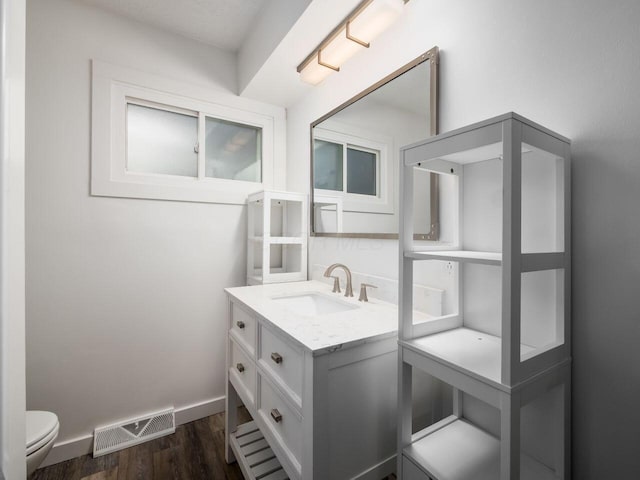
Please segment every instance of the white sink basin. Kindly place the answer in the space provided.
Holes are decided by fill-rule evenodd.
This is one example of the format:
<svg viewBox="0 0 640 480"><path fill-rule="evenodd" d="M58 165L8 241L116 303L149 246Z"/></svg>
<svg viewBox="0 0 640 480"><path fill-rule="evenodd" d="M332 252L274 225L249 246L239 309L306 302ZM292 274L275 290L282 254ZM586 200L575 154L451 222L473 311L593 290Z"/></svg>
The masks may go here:
<svg viewBox="0 0 640 480"><path fill-rule="evenodd" d="M271 299L292 312L304 315L321 315L342 312L359 308L358 306L346 302L338 298L333 298L326 295L315 293L304 293L295 295L274 297Z"/></svg>

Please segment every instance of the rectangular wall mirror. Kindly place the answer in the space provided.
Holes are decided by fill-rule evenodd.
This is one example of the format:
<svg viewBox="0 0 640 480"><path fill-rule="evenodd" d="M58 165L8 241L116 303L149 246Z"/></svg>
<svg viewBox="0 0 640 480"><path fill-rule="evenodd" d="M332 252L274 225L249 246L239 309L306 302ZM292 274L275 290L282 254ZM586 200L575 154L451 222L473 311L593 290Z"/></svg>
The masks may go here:
<svg viewBox="0 0 640 480"><path fill-rule="evenodd" d="M438 133L438 48L434 47L311 124L311 233L315 236L374 238L398 238L398 176L399 148ZM415 178L416 211L414 215L416 238L423 240L438 240L439 230L438 180L436 175L422 170Z"/></svg>

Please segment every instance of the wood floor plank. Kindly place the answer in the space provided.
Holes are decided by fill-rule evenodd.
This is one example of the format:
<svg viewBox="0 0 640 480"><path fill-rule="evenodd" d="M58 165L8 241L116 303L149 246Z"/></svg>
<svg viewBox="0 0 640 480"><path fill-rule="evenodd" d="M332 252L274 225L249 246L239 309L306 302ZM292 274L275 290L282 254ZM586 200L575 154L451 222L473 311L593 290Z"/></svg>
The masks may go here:
<svg viewBox="0 0 640 480"><path fill-rule="evenodd" d="M229 465L226 462L224 456L225 440L223 431L212 432L213 438L214 451L218 459L218 463L221 467L221 474L223 471L224 476L219 477L229 480L243 480L243 476L240 469L236 463Z"/></svg>
<svg viewBox="0 0 640 480"><path fill-rule="evenodd" d="M88 476L81 477L81 480L118 480L118 467L116 467L111 469L98 472Z"/></svg>
<svg viewBox="0 0 640 480"><path fill-rule="evenodd" d="M176 439L178 440L180 448L177 451L178 455L177 460L180 469L181 478L212 478L203 457L203 453L200 445L195 437L195 433L192 424L181 425L176 431Z"/></svg>
<svg viewBox="0 0 640 480"><path fill-rule="evenodd" d="M30 478L32 480L79 480L80 476L79 473L81 460L78 458L74 458L36 471Z"/></svg>
<svg viewBox="0 0 640 480"><path fill-rule="evenodd" d="M120 451L118 475L118 480L144 480L154 478L153 465L152 449L149 444L153 442L148 442Z"/></svg>
<svg viewBox="0 0 640 480"><path fill-rule="evenodd" d="M117 452L94 458L90 455L85 455L78 458L81 462L80 471L80 479L84 479L85 477L89 477L94 474L106 471L110 471L119 466L119 454Z"/></svg>
<svg viewBox="0 0 640 480"><path fill-rule="evenodd" d="M170 480L178 480L181 478L180 473L180 467L178 463L177 447L170 447L153 452L153 462L155 478Z"/></svg>

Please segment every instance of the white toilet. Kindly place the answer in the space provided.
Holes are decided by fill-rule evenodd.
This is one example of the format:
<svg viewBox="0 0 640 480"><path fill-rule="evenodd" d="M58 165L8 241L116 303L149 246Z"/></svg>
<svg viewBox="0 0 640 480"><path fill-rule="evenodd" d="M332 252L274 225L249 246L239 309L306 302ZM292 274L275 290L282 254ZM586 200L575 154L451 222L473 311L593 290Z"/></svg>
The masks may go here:
<svg viewBox="0 0 640 480"><path fill-rule="evenodd" d="M26 411L26 451L27 475L31 474L38 468L53 446L58 434L59 428L58 418L54 413L46 411Z"/></svg>

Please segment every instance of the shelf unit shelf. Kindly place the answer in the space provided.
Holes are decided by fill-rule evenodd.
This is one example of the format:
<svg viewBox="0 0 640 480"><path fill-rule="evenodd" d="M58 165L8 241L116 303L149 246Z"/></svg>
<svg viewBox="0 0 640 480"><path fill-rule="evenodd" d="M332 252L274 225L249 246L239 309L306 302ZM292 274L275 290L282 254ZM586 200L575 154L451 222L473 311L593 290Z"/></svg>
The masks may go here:
<svg viewBox="0 0 640 480"><path fill-rule="evenodd" d="M273 191L261 191L248 196L247 283L252 285L296 281L303 281L307 279L307 195L298 193Z"/></svg>
<svg viewBox="0 0 640 480"><path fill-rule="evenodd" d="M521 480L545 479L568 480L570 476L569 446L570 436L570 140L516 114L509 113L401 148L400 197L399 368L398 443L398 478L406 480ZM441 231L447 233L434 245L414 240L414 212L424 211L424 206L413 208L416 170L425 170L441 176ZM453 414L417 433L412 432L413 368L449 386L451 404L442 411ZM415 284L433 285L444 289L441 315L426 322L414 311ZM539 432L554 436L552 442Z"/></svg>
<svg viewBox="0 0 640 480"><path fill-rule="evenodd" d="M488 383L501 386L501 338L472 329L461 327L401 342L404 347L409 348L420 354L427 356L454 370L471 375ZM535 350L530 346L521 343L521 351L527 353Z"/></svg>
<svg viewBox="0 0 640 480"><path fill-rule="evenodd" d="M268 237L257 236L253 237L249 237L248 240L252 242L260 243L281 244L302 244L305 240L301 237Z"/></svg>
<svg viewBox="0 0 640 480"><path fill-rule="evenodd" d="M409 251L404 253L405 258L409 258L415 260L438 260L480 264L502 266L502 253L498 252L487 252L460 250L440 251L435 251Z"/></svg>
<svg viewBox="0 0 640 480"><path fill-rule="evenodd" d="M416 436L420 438L404 449L402 454L432 478L437 479L464 480L494 480L500 477L500 440L467 421L450 416L428 429L428 432L421 432ZM520 461L522 467L520 479L525 480L559 480L555 472L528 455L521 454Z"/></svg>

